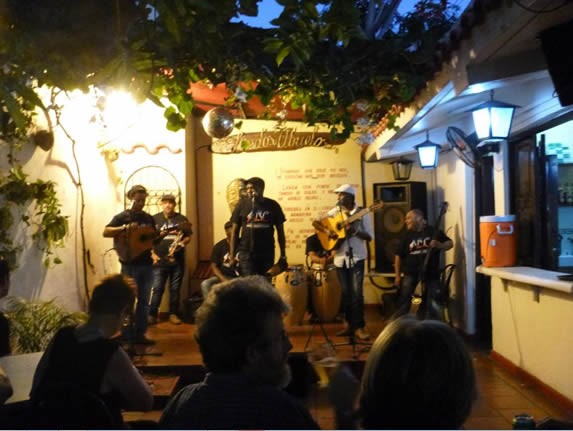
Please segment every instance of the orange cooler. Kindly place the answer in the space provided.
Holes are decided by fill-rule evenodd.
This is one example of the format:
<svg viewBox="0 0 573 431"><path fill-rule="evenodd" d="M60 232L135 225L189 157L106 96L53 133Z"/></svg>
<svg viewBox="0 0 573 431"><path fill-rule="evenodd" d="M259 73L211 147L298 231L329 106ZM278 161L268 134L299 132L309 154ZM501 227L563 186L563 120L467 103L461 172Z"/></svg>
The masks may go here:
<svg viewBox="0 0 573 431"><path fill-rule="evenodd" d="M515 266L517 261L516 250L515 215L509 215L505 216L480 216L480 252L483 265L487 267L502 267Z"/></svg>

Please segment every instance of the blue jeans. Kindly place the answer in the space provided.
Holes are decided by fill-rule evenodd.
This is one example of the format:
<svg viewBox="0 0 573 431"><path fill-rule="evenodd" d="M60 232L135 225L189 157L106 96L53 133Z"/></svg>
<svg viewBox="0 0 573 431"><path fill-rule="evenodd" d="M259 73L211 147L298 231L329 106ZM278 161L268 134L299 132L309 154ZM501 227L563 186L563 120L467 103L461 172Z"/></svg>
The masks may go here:
<svg viewBox="0 0 573 431"><path fill-rule="evenodd" d="M241 276L256 275L265 275L268 270L274 265L274 252L268 253L263 255L259 254L251 253L244 251L239 251L239 272Z"/></svg>
<svg viewBox="0 0 573 431"><path fill-rule="evenodd" d="M151 304L149 310L149 315L153 316L157 316L165 288L166 283L169 282L169 314L178 314L179 310L180 291L184 270L184 262L178 262L171 266L159 266L153 267L153 279L151 299Z"/></svg>
<svg viewBox="0 0 573 431"><path fill-rule="evenodd" d="M363 285L364 271L364 260L360 260L355 262L353 267L349 268L345 266L341 268L337 267L337 270L342 290L342 310L344 311L347 323L352 330L365 327L364 310Z"/></svg>
<svg viewBox="0 0 573 431"><path fill-rule="evenodd" d="M140 337L145 334L147 327L147 320L151 290L152 280L152 265L139 265L121 264L121 273L129 276L133 278L137 285L137 300L135 314L132 324L133 324L129 334L124 334L124 336L131 336Z"/></svg>
<svg viewBox="0 0 573 431"><path fill-rule="evenodd" d="M440 320L442 314L440 307L437 303L436 297L439 293L439 280L431 279L426 280L426 287L422 301L418 309L417 314L418 318L422 319L426 318ZM393 317L395 318L408 313L410 310L412 297L421 278L417 275L405 274L402 279L400 288L398 292L397 309Z"/></svg>

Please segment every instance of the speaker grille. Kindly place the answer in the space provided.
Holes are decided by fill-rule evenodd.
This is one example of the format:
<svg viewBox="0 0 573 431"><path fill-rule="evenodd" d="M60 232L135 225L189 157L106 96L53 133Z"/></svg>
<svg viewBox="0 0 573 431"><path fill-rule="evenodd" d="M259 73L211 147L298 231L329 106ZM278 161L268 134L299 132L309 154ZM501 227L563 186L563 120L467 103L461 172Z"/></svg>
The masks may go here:
<svg viewBox="0 0 573 431"><path fill-rule="evenodd" d="M394 256L401 242L402 237L406 230L405 217L408 211L415 208L427 213L426 183L421 182L397 182L395 183L380 183L374 184L374 200L384 200L384 206L382 210L374 213L376 268L376 272L394 272Z"/></svg>

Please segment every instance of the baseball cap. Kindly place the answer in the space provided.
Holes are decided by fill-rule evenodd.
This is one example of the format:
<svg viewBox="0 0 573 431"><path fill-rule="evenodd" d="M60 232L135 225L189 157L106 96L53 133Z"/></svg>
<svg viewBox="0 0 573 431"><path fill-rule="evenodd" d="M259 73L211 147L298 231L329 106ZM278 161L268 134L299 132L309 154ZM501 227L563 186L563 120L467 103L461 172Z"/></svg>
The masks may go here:
<svg viewBox="0 0 573 431"><path fill-rule="evenodd" d="M165 194L161 197L161 201L169 201L176 202L176 199L174 195L172 194Z"/></svg>
<svg viewBox="0 0 573 431"><path fill-rule="evenodd" d="M356 192L355 187L349 184L343 184L336 189L335 188L334 193L345 193L350 194L354 196L356 195Z"/></svg>

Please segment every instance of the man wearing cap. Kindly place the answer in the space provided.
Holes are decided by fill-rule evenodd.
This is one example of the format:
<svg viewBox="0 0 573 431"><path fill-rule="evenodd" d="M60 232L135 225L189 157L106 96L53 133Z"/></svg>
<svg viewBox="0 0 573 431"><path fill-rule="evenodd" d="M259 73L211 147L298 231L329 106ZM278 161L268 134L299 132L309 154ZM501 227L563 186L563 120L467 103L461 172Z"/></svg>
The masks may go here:
<svg viewBox="0 0 573 431"><path fill-rule="evenodd" d="M221 282L229 280L238 276L238 273L233 264L234 260L230 258L229 249L229 245L232 232L232 221L227 221L224 226L226 237L218 242L213 246L210 261L211 259L211 269L214 275L211 277L202 281L201 287L203 298L206 298L209 292L214 285Z"/></svg>
<svg viewBox="0 0 573 431"><path fill-rule="evenodd" d="M248 198L240 199L234 210L231 218L232 226L232 232L230 242L230 256L238 256L239 264L239 272L241 276L254 275L265 275L273 267L275 254L274 232L275 228L280 252L279 265L282 269L286 269L287 264L286 253L286 242L284 230L284 224L286 218L279 203L263 196L265 185L264 180L258 177L252 177L246 181L246 191Z"/></svg>
<svg viewBox="0 0 573 431"><path fill-rule="evenodd" d="M368 213L347 226L342 226L338 235L340 239L335 247L333 262L337 269L342 289L342 308L344 312L348 327L336 335L355 337L361 340L368 340L370 336L365 327L363 288L364 269L367 256L367 246L366 242L371 240L374 236L370 217ZM344 220L358 212L360 208L355 203L356 190L351 184L344 184L333 191L337 193L338 201L336 206L327 212L325 217L313 221L313 226L317 231L328 233L331 237L336 236L326 228L323 222L325 218L340 219Z"/></svg>
<svg viewBox="0 0 573 431"><path fill-rule="evenodd" d="M189 220L183 215L175 211L176 205L175 195L170 194L164 194L161 199L162 212L157 213L153 217L157 229L160 233L161 241L156 244L152 250L153 268L153 278L151 300L148 320L150 324L156 324L162 297L165 289L165 284L169 282L169 322L177 325L182 323L179 317L180 290L185 270L185 247L190 241L192 232Z"/></svg>
<svg viewBox="0 0 573 431"><path fill-rule="evenodd" d="M152 265L151 249L153 245L153 240L158 236L153 217L143 210L146 202L147 194L146 188L141 185L134 185L127 193L127 198L132 201L131 207L115 215L105 227L102 235L107 238L114 238L114 247L118 253L121 266L121 273L129 276L137 282L137 302L134 319L132 321L132 327L122 336L129 341L139 344L152 344L156 343L145 336L151 291Z"/></svg>

